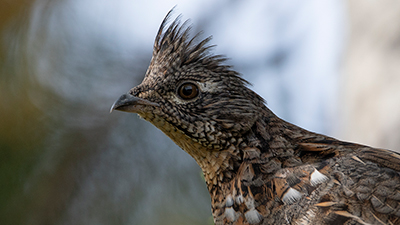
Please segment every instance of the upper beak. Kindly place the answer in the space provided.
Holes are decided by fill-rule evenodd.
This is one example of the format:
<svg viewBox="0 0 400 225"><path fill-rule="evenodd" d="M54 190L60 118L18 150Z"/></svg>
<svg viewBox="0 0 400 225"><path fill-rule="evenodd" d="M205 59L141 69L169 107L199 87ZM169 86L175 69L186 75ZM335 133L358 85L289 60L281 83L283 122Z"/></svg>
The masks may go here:
<svg viewBox="0 0 400 225"><path fill-rule="evenodd" d="M159 106L159 104L137 97L134 96L128 93L123 95L119 97L119 99L114 102L110 110L110 113L115 110L138 113L142 111L143 106Z"/></svg>

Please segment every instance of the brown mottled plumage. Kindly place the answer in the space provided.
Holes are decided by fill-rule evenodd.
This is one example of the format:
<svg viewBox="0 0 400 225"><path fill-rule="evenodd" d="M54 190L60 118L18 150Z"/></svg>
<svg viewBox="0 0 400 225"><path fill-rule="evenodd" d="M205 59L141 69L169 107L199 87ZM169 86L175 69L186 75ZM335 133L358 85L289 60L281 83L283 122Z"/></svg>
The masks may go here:
<svg viewBox="0 0 400 225"><path fill-rule="evenodd" d="M247 87L247 82L228 66L222 64L225 58L209 54L208 38L196 44L195 38L189 39L189 28L180 25L177 19L167 28L165 28L170 12L162 23L156 38L151 63L142 83L128 92L115 102L112 109L137 113L160 129L178 145L195 159L203 171L212 202L212 208L215 224L374 224L400 224L400 155L394 152L340 141L326 136L310 132L282 120L273 114L265 105L263 99Z"/></svg>

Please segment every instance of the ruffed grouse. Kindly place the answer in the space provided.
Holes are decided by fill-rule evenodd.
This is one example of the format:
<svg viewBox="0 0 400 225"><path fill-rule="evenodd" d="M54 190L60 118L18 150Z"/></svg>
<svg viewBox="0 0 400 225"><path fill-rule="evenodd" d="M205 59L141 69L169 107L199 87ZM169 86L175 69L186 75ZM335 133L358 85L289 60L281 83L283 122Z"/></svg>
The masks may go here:
<svg viewBox="0 0 400 225"><path fill-rule="evenodd" d="M247 87L247 82L229 66L223 65L225 59L218 55L209 54L208 38L196 44L196 37L189 38L189 27L180 24L178 18L166 28L171 11L163 21L155 39L154 50L151 62L142 83L120 97L110 109L136 113L160 129L179 146L193 157L202 169L211 198L215 224L388 224L400 224L400 155L394 152L341 141L305 130L280 119L266 107L262 98Z"/></svg>

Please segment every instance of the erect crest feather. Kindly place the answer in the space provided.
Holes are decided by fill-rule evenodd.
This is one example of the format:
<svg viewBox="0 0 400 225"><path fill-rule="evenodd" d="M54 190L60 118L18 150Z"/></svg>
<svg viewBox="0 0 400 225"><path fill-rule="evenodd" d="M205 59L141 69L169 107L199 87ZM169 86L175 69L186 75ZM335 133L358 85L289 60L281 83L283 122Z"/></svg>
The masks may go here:
<svg viewBox="0 0 400 225"><path fill-rule="evenodd" d="M210 36L198 42L197 41L201 33L197 33L194 37L190 38L190 33L191 27L187 19L182 25L180 21L182 15L180 15L168 26L171 15L174 9L172 9L167 14L161 24L156 37L155 40L153 52L153 66L162 67L163 71L180 68L185 65L192 65L196 67L203 67L203 68L223 75L227 75L235 79L244 84L248 84L248 82L241 78L238 72L231 69L232 66L221 64L226 61L226 58L220 55L215 55L210 53L210 49L212 49L215 45L209 45L209 41L213 38Z"/></svg>

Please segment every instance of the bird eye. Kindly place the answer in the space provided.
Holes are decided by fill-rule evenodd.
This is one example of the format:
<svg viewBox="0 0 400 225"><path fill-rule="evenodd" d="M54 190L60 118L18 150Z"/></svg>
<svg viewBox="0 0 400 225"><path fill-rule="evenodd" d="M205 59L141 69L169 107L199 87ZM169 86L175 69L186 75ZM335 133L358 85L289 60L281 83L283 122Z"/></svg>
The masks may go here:
<svg viewBox="0 0 400 225"><path fill-rule="evenodd" d="M178 89L178 95L182 98L186 100L189 100L194 98L198 96L199 92L198 87L192 83L183 83Z"/></svg>

